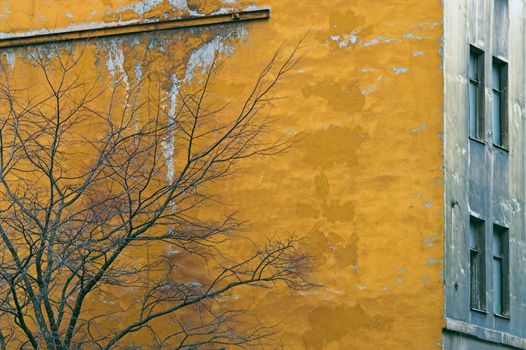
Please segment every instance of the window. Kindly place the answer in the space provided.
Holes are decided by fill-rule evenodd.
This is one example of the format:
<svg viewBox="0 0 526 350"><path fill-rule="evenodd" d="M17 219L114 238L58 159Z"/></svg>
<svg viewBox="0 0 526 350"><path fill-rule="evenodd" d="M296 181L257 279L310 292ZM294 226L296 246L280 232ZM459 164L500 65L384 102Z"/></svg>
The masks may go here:
<svg viewBox="0 0 526 350"><path fill-rule="evenodd" d="M492 252L493 256L493 313L499 316L509 317L509 240L508 229L494 224L493 233Z"/></svg>
<svg viewBox="0 0 526 350"><path fill-rule="evenodd" d="M485 128L484 123L483 103L484 99L483 77L484 67L484 56L482 51L470 45L470 52L468 72L469 78L469 89L468 93L469 97L469 136L474 139L483 140Z"/></svg>
<svg viewBox="0 0 526 350"><path fill-rule="evenodd" d="M496 146L507 147L508 145L508 138L507 97L507 64L500 60L494 58L492 66L492 98L493 142Z"/></svg>
<svg viewBox="0 0 526 350"><path fill-rule="evenodd" d="M485 275L485 239L484 221L470 216L470 247L469 251L470 267L470 305L472 309L482 311L486 309L486 298Z"/></svg>

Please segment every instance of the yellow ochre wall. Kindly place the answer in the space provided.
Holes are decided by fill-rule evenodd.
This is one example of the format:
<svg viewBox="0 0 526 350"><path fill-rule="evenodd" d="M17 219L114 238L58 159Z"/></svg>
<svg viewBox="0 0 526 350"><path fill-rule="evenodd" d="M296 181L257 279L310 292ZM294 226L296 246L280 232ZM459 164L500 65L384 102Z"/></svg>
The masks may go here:
<svg viewBox="0 0 526 350"><path fill-rule="evenodd" d="M280 45L287 51L306 34L304 58L277 92L287 98L276 103L272 115L277 117L278 132L287 135L299 135L299 141L287 154L249 162L244 172L222 187L221 194L229 205L238 210L240 218L251 221L253 231L273 235L285 235L294 232L305 237L303 247L316 259L312 280L322 286L305 292L266 293L254 290L241 294L264 320L281 323L281 337L285 349L332 350L363 349L439 349L443 319L443 288L441 274L443 267L443 175L442 171L443 89L441 65L442 7L440 0L259 0L253 2L230 0L86 0L82 1L38 0L1 0L0 36L31 34L48 31L86 28L146 19L163 19L263 7L271 8L271 20L246 24L224 60L226 73L219 77L226 94L250 83ZM185 33L184 48L172 57L176 65L189 59L194 49L212 37L198 31ZM24 51L0 53L15 69ZM121 70L127 67L125 54Z"/></svg>

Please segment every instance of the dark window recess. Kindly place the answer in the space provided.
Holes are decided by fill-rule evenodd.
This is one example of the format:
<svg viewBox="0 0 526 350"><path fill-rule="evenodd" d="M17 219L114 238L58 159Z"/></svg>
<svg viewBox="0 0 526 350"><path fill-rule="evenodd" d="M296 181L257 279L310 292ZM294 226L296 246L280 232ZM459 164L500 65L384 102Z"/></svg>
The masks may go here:
<svg viewBox="0 0 526 350"><path fill-rule="evenodd" d="M498 146L507 148L509 143L508 138L508 104L507 102L508 68L506 63L493 57L492 70L492 111L493 143Z"/></svg>
<svg viewBox="0 0 526 350"><path fill-rule="evenodd" d="M486 304L485 253L485 234L484 221L470 216L470 246L469 250L470 266L470 305L472 309L482 311L486 310Z"/></svg>
<svg viewBox="0 0 526 350"><path fill-rule="evenodd" d="M485 132L484 111L484 64L484 55L482 51L470 45L470 52L468 72L469 80L469 86L468 90L469 100L469 135L471 138L483 141Z"/></svg>
<svg viewBox="0 0 526 350"><path fill-rule="evenodd" d="M493 310L494 314L505 317L509 317L510 290L509 267L509 234L508 229L498 225L494 225L493 230L492 250L493 260L493 264L492 268L493 272Z"/></svg>

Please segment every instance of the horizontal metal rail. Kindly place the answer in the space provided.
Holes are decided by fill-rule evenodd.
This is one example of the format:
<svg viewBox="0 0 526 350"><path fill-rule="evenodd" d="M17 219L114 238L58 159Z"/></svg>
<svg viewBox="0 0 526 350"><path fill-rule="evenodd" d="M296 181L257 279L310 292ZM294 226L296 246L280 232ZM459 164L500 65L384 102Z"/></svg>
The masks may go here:
<svg viewBox="0 0 526 350"><path fill-rule="evenodd" d="M138 33L193 27L197 27L224 24L260 20L264 20L270 18L270 10L266 9L257 10L243 11L233 13L212 15L191 17L171 20L128 24L69 31L66 30L34 35L23 35L0 39L0 48L6 48L35 45L78 40L123 35Z"/></svg>

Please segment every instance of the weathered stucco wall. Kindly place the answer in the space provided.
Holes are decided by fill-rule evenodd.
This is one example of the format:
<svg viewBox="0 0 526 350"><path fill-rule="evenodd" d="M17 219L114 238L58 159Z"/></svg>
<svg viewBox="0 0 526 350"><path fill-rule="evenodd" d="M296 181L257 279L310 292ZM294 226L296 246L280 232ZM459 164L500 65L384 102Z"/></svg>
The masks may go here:
<svg viewBox="0 0 526 350"><path fill-rule="evenodd" d="M503 3L509 7L509 13L500 18L494 15L496 1L484 0L444 1L445 22L444 29L445 116L445 200L448 205L445 211L446 242L445 293L447 325L452 331L471 335L479 340L462 341L459 336L449 332L445 333L445 349L498 349L511 346L526 348L525 336L524 287L524 260L525 216L524 117L525 113L524 24L525 3L521 0L511 0ZM509 228L509 244L510 318L500 317L494 314L493 250L492 245L494 224ZM487 313L470 309L469 233L470 226L470 215L485 221L485 269L484 281ZM508 63L507 103L509 143L508 149L493 145L492 106L492 91L491 78L493 57L497 57ZM482 50L484 63L484 93L483 101L484 133L479 141L469 138L468 67L470 44ZM449 206L452 200L459 202L453 207Z"/></svg>
<svg viewBox="0 0 526 350"><path fill-rule="evenodd" d="M232 0L200 1L183 0L119 1L84 1L73 4L56 0L14 0L1 2L0 36L90 27L110 23L160 19L266 6L271 7L271 20L265 22L157 34L158 40L123 38L94 41L93 57L98 58L96 68L105 77L118 70L133 80L141 71L135 60L146 53L163 57L164 64L172 64L175 74L164 86L167 92L176 92L179 82L192 77L192 71L210 62L209 48L219 48L223 51L224 73L220 76L219 95L235 95L249 85L280 45L289 51L304 35L305 57L277 91L286 98L276 101L271 114L277 119L277 134L299 136L299 142L286 154L245 163L245 171L217 190L229 206L238 210L241 218L251 222L251 231L257 236L285 236L294 232L304 237L303 248L316 258L312 280L322 286L303 293L286 292L281 294L250 290L239 293L238 305L251 305L261 320L282 323L280 336L285 349L337 350L341 349L440 349L443 320L443 181L442 162L443 90L441 65L442 7L440 0L369 1L300 1L263 0L252 3ZM6 63L15 73L23 62L24 48L2 52ZM168 177L172 164L167 160Z"/></svg>

